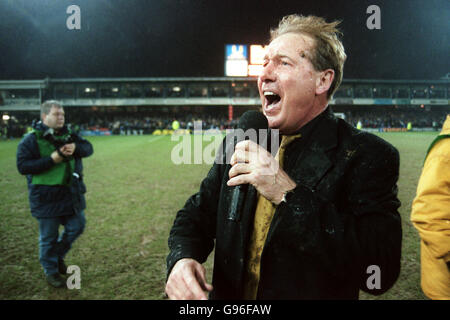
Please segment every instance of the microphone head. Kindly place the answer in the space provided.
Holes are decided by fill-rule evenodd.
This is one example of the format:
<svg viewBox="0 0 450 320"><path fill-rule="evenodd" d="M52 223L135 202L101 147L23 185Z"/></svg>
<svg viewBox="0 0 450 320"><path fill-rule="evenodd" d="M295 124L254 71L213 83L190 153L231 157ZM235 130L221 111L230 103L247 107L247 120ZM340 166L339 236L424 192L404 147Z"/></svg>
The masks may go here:
<svg viewBox="0 0 450 320"><path fill-rule="evenodd" d="M253 129L257 130L262 129L268 129L268 121L264 114L258 111L254 110L252 110L245 112L240 118L238 124L238 128L239 128L245 131L249 129Z"/></svg>
<svg viewBox="0 0 450 320"><path fill-rule="evenodd" d="M257 143L267 150L267 146L270 146L270 141L268 121L264 114L255 110L251 110L244 113L240 118L238 124L238 128L228 133L224 140L222 145L218 150L216 157L216 162L221 163L224 154L226 155L225 163L230 165L231 158L234 152L236 144L241 141L248 139Z"/></svg>

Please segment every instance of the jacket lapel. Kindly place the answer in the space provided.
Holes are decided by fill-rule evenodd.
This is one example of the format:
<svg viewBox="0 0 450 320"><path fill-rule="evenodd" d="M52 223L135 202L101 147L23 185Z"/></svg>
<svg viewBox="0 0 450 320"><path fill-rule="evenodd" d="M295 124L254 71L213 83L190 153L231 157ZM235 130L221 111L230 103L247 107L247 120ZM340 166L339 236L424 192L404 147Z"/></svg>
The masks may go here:
<svg viewBox="0 0 450 320"><path fill-rule="evenodd" d="M337 120L330 110L326 110L324 117L316 126L304 146L304 150L301 149L299 157L295 154L291 154L290 157L296 158L292 167L287 167L286 170L291 177L296 183L305 185L314 190L329 169L333 164L330 151L337 146Z"/></svg>

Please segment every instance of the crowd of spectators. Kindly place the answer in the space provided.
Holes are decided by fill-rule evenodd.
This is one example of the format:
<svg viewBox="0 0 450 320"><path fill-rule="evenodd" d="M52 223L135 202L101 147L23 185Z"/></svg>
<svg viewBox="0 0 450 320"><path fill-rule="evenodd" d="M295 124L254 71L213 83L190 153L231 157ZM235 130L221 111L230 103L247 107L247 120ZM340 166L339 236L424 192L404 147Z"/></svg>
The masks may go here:
<svg viewBox="0 0 450 320"><path fill-rule="evenodd" d="M450 112L437 110L432 111L402 110L372 110L371 111L365 110L348 111L344 112L346 121L356 127L358 122L360 122L363 128L407 128L409 122L413 128L433 128L435 131L441 128L446 116Z"/></svg>
<svg viewBox="0 0 450 320"><path fill-rule="evenodd" d="M81 131L88 130L97 130L103 128L108 129L113 134L130 134L130 132L138 132L141 134L150 134L157 130L171 130L173 121L178 121L181 129L194 130L194 124L197 128L201 124L201 129L204 130L212 129L221 130L235 128L237 124L237 120L230 121L224 117L217 117L209 116L205 117L195 116L191 114L165 117L161 116L151 117L148 116L141 118L135 116L115 117L113 119L109 120L97 118L92 118L87 121L79 121Z"/></svg>
<svg viewBox="0 0 450 320"><path fill-rule="evenodd" d="M34 118L30 114L9 115L9 119L5 121L4 117L0 118L0 139L5 139L22 137L27 131L27 129L31 124Z"/></svg>
<svg viewBox="0 0 450 320"><path fill-rule="evenodd" d="M66 123L73 124L72 128L82 132L85 131L106 130L115 135L144 134L151 134L156 130L172 129L172 122L177 119L180 129L187 129L192 130L201 123L202 130L214 129L221 130L237 128L239 114L236 114L234 120L230 121L225 113L195 113L183 112L168 114L142 114L138 112L117 114L85 113L71 113L66 110ZM346 121L356 127L360 121L362 128L407 128L409 122L415 128L430 128L436 131L440 129L449 110L409 110L405 108L398 110L392 108L388 110L381 108L366 108L362 107L343 111L333 110L338 113L344 114ZM11 114L9 120L0 119L0 135L2 139L22 137L30 128L33 121L37 121L40 113L30 113L22 112L17 114Z"/></svg>

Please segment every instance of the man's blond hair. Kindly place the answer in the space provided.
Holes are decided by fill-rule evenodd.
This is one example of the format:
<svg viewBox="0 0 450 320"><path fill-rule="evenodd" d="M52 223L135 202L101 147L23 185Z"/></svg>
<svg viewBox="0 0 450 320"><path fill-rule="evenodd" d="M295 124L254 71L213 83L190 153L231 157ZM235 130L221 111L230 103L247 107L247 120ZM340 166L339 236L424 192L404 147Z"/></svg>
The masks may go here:
<svg viewBox="0 0 450 320"><path fill-rule="evenodd" d="M339 38L342 34L337 28L341 21L336 21L328 23L323 18L315 16L305 16L294 14L283 17L277 28L270 31L271 41L280 36L287 33L294 33L307 35L312 38L315 42L312 52L307 56L311 62L316 71L323 71L327 69L332 69L335 73L333 81L327 93L327 97L329 100L338 88L342 81L343 75L343 69L346 56L343 45Z"/></svg>

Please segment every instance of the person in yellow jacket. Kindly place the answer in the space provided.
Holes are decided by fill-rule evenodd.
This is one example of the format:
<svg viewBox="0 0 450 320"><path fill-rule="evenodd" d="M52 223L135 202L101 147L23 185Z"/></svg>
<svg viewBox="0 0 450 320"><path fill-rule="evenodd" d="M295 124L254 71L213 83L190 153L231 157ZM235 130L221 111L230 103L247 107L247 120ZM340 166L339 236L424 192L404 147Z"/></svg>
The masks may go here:
<svg viewBox="0 0 450 320"><path fill-rule="evenodd" d="M421 284L423 292L431 299L450 299L450 113L444 124L441 132L431 145L429 149L420 179L418 184L416 197L413 202L412 207L411 221L419 232L421 239Z"/></svg>

